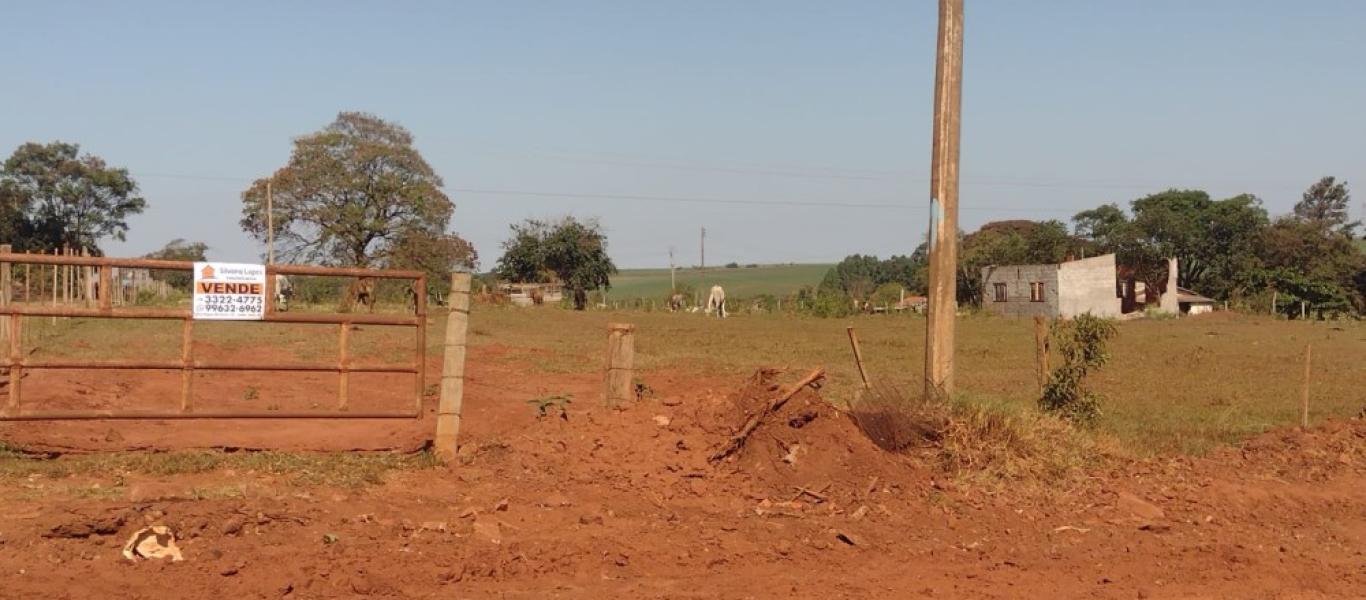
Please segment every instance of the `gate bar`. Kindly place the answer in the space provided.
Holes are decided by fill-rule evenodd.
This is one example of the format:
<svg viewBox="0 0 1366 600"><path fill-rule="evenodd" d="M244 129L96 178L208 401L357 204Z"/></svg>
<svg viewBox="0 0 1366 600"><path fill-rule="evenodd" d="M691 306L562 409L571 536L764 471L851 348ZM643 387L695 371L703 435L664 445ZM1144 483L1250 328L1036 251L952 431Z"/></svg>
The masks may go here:
<svg viewBox="0 0 1366 600"><path fill-rule="evenodd" d="M0 421L51 421L108 420L179 420L258 419L413 419L421 415L409 412L296 412L265 411L249 412L215 411L179 412L135 411L124 412L103 410L88 411L30 412L5 415Z"/></svg>

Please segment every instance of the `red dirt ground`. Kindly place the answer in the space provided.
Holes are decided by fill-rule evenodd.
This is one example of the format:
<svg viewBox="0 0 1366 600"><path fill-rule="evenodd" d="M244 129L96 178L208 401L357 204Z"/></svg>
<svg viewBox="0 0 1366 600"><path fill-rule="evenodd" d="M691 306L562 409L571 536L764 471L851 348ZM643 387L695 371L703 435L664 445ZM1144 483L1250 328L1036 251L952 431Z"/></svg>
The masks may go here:
<svg viewBox="0 0 1366 600"><path fill-rule="evenodd" d="M600 408L598 374L536 375L502 348L472 348L460 465L393 474L384 485L356 490L301 488L261 474L224 472L128 481L128 500L22 499L10 488L0 514L0 598L798 598L1366 598L1366 421L1332 423L1308 432L1274 432L1210 457L1139 461L1099 474L1078 488L1046 496L1009 489L997 492L934 480L933 471L913 458L886 455L861 436L849 420L808 389L766 420L735 459L713 466L706 460L760 403L773 396L775 382L760 377L748 382L671 372L644 375L656 396L620 411ZM0 429L0 438L48 450L213 446L318 449L415 447L432 428L426 419L416 422L175 423L19 424ZM129 563L118 555L126 536L148 523L168 524L181 538L184 563ZM567 418L536 418L526 399L572 392ZM194 488L238 482L248 487L244 499L195 500ZM168 375L165 389L146 381L148 394L178 393L178 379ZM279 387L321 385L290 379L266 383Z"/></svg>

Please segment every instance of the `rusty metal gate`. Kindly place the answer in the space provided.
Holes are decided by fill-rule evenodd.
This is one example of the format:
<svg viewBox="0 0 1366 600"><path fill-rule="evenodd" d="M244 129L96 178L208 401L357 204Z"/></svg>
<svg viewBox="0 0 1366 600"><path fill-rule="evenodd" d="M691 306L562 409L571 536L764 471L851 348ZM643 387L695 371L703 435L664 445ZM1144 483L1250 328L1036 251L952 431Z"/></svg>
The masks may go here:
<svg viewBox="0 0 1366 600"><path fill-rule="evenodd" d="M9 345L7 357L2 364L8 368L8 401L0 416L0 421L125 419L178 419L419 418L422 410L426 356L427 282L424 272L273 264L266 267L264 323L338 324L338 356L336 362L281 364L239 361L206 362L195 358L193 343L194 320L190 309L116 307L112 304L112 269L193 270L193 263L185 261L0 253L0 266L31 264L94 268L98 274L98 306L69 306L7 303L0 305L0 318L9 319ZM174 361L131 360L30 360L23 355L23 317L90 317L95 318L181 320L182 324L181 359ZM179 409L174 411L109 411L105 410L25 411L22 402L22 379L25 371L39 369L106 370L180 370L182 382ZM195 371L333 372L339 375L336 410L306 412L206 410L195 406L193 379ZM412 280L413 315L344 313L334 314L279 312L275 309L275 274L287 275ZM415 331L413 362L403 366L353 364L349 354L349 336L353 325L412 327ZM349 411L349 375L353 373L389 373L412 374L414 378L412 410L380 412Z"/></svg>

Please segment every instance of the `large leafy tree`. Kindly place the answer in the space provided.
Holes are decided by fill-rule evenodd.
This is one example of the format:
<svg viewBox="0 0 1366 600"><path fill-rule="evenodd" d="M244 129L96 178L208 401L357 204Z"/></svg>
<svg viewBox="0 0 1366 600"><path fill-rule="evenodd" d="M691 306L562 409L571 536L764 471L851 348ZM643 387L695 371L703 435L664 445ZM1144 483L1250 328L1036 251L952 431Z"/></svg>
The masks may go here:
<svg viewBox="0 0 1366 600"><path fill-rule="evenodd" d="M1279 219L1264 231L1260 239L1263 268L1255 273L1261 284L1276 291L1282 298L1280 306L1291 314L1296 314L1301 300L1315 311L1366 311L1366 290L1361 287L1362 273L1366 271L1366 257L1355 246L1352 240L1342 232L1325 228L1324 223L1291 216Z"/></svg>
<svg viewBox="0 0 1366 600"><path fill-rule="evenodd" d="M400 258L411 254L405 246L448 243L446 231L455 206L442 190L442 180L414 147L412 134L400 126L366 113L343 112L323 130L296 139L289 163L269 177L257 180L243 193L242 228L260 241L267 238L266 202L268 182L273 189L275 239L279 256L287 261L330 265L407 267Z"/></svg>
<svg viewBox="0 0 1366 600"><path fill-rule="evenodd" d="M559 281L569 293L577 311L587 307L587 292L599 289L610 289L610 276L618 271L606 251L606 236L597 220L580 221L571 216L552 221L529 219L511 226L513 235L503 243L504 254L499 259L495 271L501 278L516 282L542 282Z"/></svg>
<svg viewBox="0 0 1366 600"><path fill-rule="evenodd" d="M974 233L963 236L960 244L957 297L960 303L979 303L982 295L982 268L994 265L1044 264L1058 263L1076 255L1082 245L1079 240L1069 234L1065 225L1058 221L1045 221L1012 220L987 223Z"/></svg>
<svg viewBox="0 0 1366 600"><path fill-rule="evenodd" d="M205 261L208 248L207 244L200 242L192 242L178 238L169 242L159 250L147 254L145 258L178 261ZM167 281L170 285L178 289L189 289L192 282L192 273L185 271L172 271L152 270L151 275L154 279Z"/></svg>
<svg viewBox="0 0 1366 600"><path fill-rule="evenodd" d="M67 246L100 254L99 241L105 238L124 240L128 229L127 219L145 210L146 201L137 195L138 186L126 169L111 167L100 157L81 153L78 144L59 142L40 144L30 142L22 145L5 161L0 171L0 228L18 248L38 250Z"/></svg>
<svg viewBox="0 0 1366 600"><path fill-rule="evenodd" d="M1338 182L1332 175L1322 178L1305 191L1301 200L1294 207L1294 215L1299 219L1336 230L1350 237L1359 225L1360 221L1348 221L1351 197L1346 181Z"/></svg>
<svg viewBox="0 0 1366 600"><path fill-rule="evenodd" d="M1076 234L1097 251L1117 253L1120 263L1134 269L1136 276L1151 287L1164 285L1167 277L1166 257L1178 258L1178 284L1217 298L1227 298L1238 293L1250 283L1249 274L1257 270L1260 234L1269 221L1258 197L1246 194L1215 201L1204 191L1171 189L1131 201L1132 218L1113 203L1078 213L1073 219Z"/></svg>

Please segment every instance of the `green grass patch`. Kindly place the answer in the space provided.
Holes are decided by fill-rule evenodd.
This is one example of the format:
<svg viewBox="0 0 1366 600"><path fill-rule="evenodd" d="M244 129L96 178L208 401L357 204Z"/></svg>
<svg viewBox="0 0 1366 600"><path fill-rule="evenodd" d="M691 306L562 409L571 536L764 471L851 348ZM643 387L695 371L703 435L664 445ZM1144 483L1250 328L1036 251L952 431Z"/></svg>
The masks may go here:
<svg viewBox="0 0 1366 600"><path fill-rule="evenodd" d="M679 288L688 287L704 294L714 285L722 285L729 298L748 298L761 295L786 296L807 285L818 285L833 264L791 264L733 268L711 267L705 270L680 268L675 272ZM611 278L612 288L608 293L611 300L628 300L637 298L654 299L662 304L671 291L670 269L626 269Z"/></svg>

